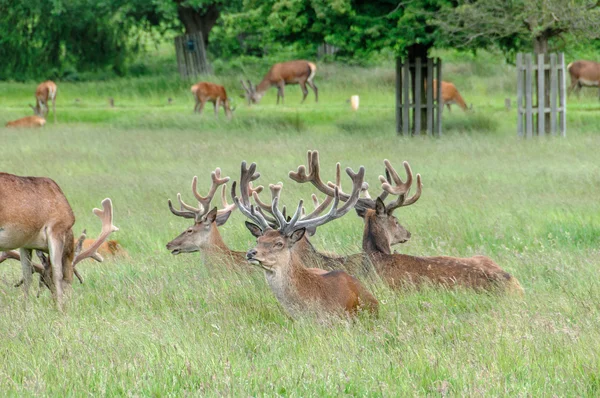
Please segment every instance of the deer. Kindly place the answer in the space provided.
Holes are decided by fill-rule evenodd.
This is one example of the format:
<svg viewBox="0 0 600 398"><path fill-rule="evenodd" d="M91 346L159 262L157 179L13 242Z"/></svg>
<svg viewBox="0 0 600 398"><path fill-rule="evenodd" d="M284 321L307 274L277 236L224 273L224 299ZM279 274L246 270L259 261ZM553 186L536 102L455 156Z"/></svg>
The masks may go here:
<svg viewBox="0 0 600 398"><path fill-rule="evenodd" d="M441 86L442 100L443 104L447 107L448 111L451 111L451 104L456 104L465 112L472 109L472 104L469 108L454 84L450 82L441 81ZM437 82L434 78L433 82L434 88L433 93L434 99L437 99L437 92L435 88L437 86Z"/></svg>
<svg viewBox="0 0 600 398"><path fill-rule="evenodd" d="M49 100L53 101L52 102L54 121L56 123L55 103L57 91L57 85L52 81L48 80L43 82L37 86L36 93L35 91L36 104L35 106L31 105L30 106L33 110L35 115L41 117L45 119L49 111Z"/></svg>
<svg viewBox="0 0 600 398"><path fill-rule="evenodd" d="M567 69L570 75L571 83L568 92L570 95L575 89L578 97L582 86L591 87L600 87L600 63L586 60L579 60L568 64Z"/></svg>
<svg viewBox="0 0 600 398"><path fill-rule="evenodd" d="M89 256L101 262L101 258L96 252L97 248L106 240L111 233L119 229L112 224L112 202L108 197L102 201L103 210L94 209L94 213L102 220L102 232L94 244L85 251L81 251L79 245L75 245L72 229L75 219L71 206L59 186L52 179L44 177L23 177L0 172L0 196L2 204L0 208L0 251L8 251L18 249L23 273L24 298L27 300L33 272L39 272L52 292L59 310L63 311L63 290L72 284L73 274L80 278L75 268L78 263ZM49 266L42 269L34 268L31 259L33 250L38 250L49 254Z"/></svg>
<svg viewBox="0 0 600 398"><path fill-rule="evenodd" d="M195 102L194 112L201 114L206 102L212 102L214 106L215 117L218 117L218 111L221 105L222 106L228 119L231 119L233 111L235 111L235 107L231 108L229 99L228 99L225 88L223 86L207 82L200 82L191 86L191 91L194 96L196 103Z"/></svg>
<svg viewBox="0 0 600 398"><path fill-rule="evenodd" d="M45 118L38 116L32 115L34 116L29 116L25 117L12 121L6 122L6 127L13 128L33 128L45 126L46 122Z"/></svg>
<svg viewBox="0 0 600 398"><path fill-rule="evenodd" d="M180 204L180 210L175 210L170 199L168 201L170 211L177 216L194 220L194 224L187 229L167 244L166 248L174 255L182 253L190 253L199 251L202 255L205 262L210 263L217 258L227 264L232 263L241 267L247 268L246 253L229 250L217 228L225 224L237 205L227 203L226 194L226 184L231 177L221 177L221 168L216 168L211 174L211 186L207 195L203 196L198 192L197 185L198 177L194 176L192 182L192 192L198 202L198 208L184 203L179 192L177 198ZM248 172L249 177L245 181L250 194L261 191L264 187L253 188L251 183L261 175L255 172L256 166ZM215 194L222 185L221 200L223 208L219 210L216 206L211 209L211 203Z"/></svg>
<svg viewBox="0 0 600 398"><path fill-rule="evenodd" d="M308 94L307 84L315 92L315 101L318 102L318 88L313 82L316 72L316 64L305 60L295 60L282 63L278 63L272 66L259 84L255 86L248 80L248 87L241 80L241 84L246 94L241 97L247 99L249 105L253 103L258 104L266 92L272 86L277 86L277 104L279 104L280 97L283 105L284 99L284 88L286 84L299 84L303 93L302 103L304 102Z"/></svg>
<svg viewBox="0 0 600 398"><path fill-rule="evenodd" d="M257 237L257 245L246 253L246 257L249 263L258 266L264 270L266 280L273 293L288 315L295 318L305 315L315 315L319 319L327 316L344 314L354 318L360 309L365 309L374 314L378 313L378 301L357 279L340 270L326 272L324 270L308 268L293 248L304 236L308 229L314 228L341 217L350 211L358 199L364 178L364 170L362 166L356 174L349 168L345 170L352 176L353 184L352 197L338 210L339 198L339 191L336 187L332 206L325 215L308 219L300 219L303 205L301 200L292 217L288 220L278 208L279 197L274 197L272 203L272 211L276 218L277 228L272 227L257 206L250 205L247 197L240 199L236 193L236 182L232 183L231 197L240 211L253 222L246 221L246 226L253 236ZM242 195L245 190L241 187Z"/></svg>

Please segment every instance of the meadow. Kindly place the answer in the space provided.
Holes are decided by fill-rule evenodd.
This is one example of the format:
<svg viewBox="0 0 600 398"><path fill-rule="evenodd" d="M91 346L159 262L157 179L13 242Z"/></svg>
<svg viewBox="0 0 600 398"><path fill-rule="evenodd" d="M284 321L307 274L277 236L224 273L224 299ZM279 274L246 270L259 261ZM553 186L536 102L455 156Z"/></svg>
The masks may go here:
<svg viewBox="0 0 600 398"><path fill-rule="evenodd" d="M7 396L217 396L335 396L339 395L400 396L598 396L600 392L600 164L598 160L600 111L596 90L587 89L581 98L569 98L567 137L516 138L516 112L504 110L504 98L515 98L513 68L500 60L491 64L465 55L445 63L444 78L454 82L474 111L466 114L456 107L445 113L443 137L397 137L394 132L394 65L366 68L332 64L320 65L316 79L321 101L316 105L312 92L302 106L299 87L286 87L285 106L275 106L275 90L271 90L258 106L249 107L238 97L233 120L215 120L210 103L202 116L194 115L189 85L172 74L94 82L58 82L57 125L51 120L40 130L0 130L4 147L0 161L0 170L21 175L50 176L62 187L76 215L75 234L86 228L91 237L99 233L100 223L91 211L106 197L112 198L118 231L113 235L128 251L131 258L79 264L86 283L75 283L64 315L57 312L47 291L23 309L23 293L12 286L20 277L20 264L8 261L0 265L0 391ZM180 192L191 203L190 182L196 174L203 190L209 187L210 171L219 166L233 180L239 178L240 161L257 162L261 185L284 181L283 200L290 207L309 197L313 189L293 183L286 174L305 162L308 149L319 149L324 173L332 180L336 161L355 169L364 164L373 195L386 158L399 168L404 159L423 177L423 195L417 203L395 213L413 237L395 250L411 255L488 255L519 280L527 293L521 298L435 288L397 292L374 280L367 283L381 303L379 319L362 316L354 322L339 322L326 326L288 318L272 295L261 272L233 272L203 264L198 253L173 256L164 245L191 223L170 214L166 203ZM360 252L362 220L353 213L320 228L312 240L319 249L344 254ZM36 84L4 82L0 84L0 125L29 113ZM236 211L220 230L230 248L244 252L255 243L243 224L244 216ZM239 78L260 79L260 67L206 78L225 85L231 97L240 95ZM361 108L354 114L345 101L353 94L360 94Z"/></svg>

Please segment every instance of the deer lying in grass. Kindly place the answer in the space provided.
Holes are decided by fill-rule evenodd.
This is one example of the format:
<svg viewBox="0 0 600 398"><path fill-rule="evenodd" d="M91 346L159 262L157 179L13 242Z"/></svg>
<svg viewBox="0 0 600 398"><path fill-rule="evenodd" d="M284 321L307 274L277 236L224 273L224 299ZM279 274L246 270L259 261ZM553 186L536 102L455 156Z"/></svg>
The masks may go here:
<svg viewBox="0 0 600 398"><path fill-rule="evenodd" d="M239 265L247 266L244 252L233 251L228 248L219 232L218 227L225 224L234 209L236 204L228 205L226 198L226 184L230 178L221 176L221 171L218 167L211 174L212 184L206 197L201 196L197 189L197 176L192 179L192 191L198 202L198 208L188 205L182 201L180 193L177 196L181 206L179 211L174 209L170 200L168 202L170 210L174 215L186 218L194 219L194 224L168 243L166 247L173 254L188 253L200 251L205 262L209 263L213 260L219 259L227 264L232 263ZM252 182L261 176L255 172L256 166L249 170L244 170L247 176L242 182L250 194L261 191L262 187L252 188ZM217 190L222 184L223 188L221 198L223 209L219 210L215 207L211 209L211 202Z"/></svg>
<svg viewBox="0 0 600 398"><path fill-rule="evenodd" d="M5 127L16 128L30 128L41 127L45 125L47 121L43 117L35 116L28 116L16 120L7 122Z"/></svg>
<svg viewBox="0 0 600 398"><path fill-rule="evenodd" d="M403 182L389 161L385 160L386 173L395 182L393 187L386 178L380 176L383 192L376 200L362 200L356 207L357 214L364 219L363 248L379 275L392 287L400 287L407 283L414 284L431 283L448 287L460 286L482 290L499 290L523 292L518 280L503 270L490 258L483 256L476 256L469 258L462 258L442 256L438 257L419 257L392 253L391 246L398 243L403 243L409 240L411 235L398 221L393 215L394 210L414 204L421 196L422 189L421 176L417 173L417 191L410 199L408 195L413 181L412 172L408 163L403 162L408 178ZM397 199L387 204L383 203L387 194L396 195Z"/></svg>
<svg viewBox="0 0 600 398"><path fill-rule="evenodd" d="M40 177L22 177L0 172L0 246L0 251L19 249L23 273L24 295L27 299L33 272L38 272L52 291L59 309L63 308L63 289L72 283L74 273L79 276L75 269L76 264L85 258L90 257L100 260L96 250L112 232L118 230L112 223L112 204L109 198L102 202L104 210L94 209L94 213L101 218L103 225L101 235L88 250L78 253L79 245L74 245L72 227L75 221L71 207L58 185L52 179ZM32 250L39 250L50 254L49 266L42 269L34 268L31 261Z"/></svg>
<svg viewBox="0 0 600 398"><path fill-rule="evenodd" d="M257 246L247 252L247 261L264 269L267 282L275 296L290 316L294 317L311 312L319 317L329 314L344 313L355 315L362 306L376 314L378 310L378 300L356 279L343 271L324 272L306 267L301 258L294 250L294 245L303 238L308 228L315 228L340 217L350 211L358 199L362 186L364 175L364 167L356 174L347 168L348 174L353 176L353 186L352 197L338 210L339 196L336 188L332 206L328 213L319 217L300 220L303 202L301 200L294 215L288 221L278 207L278 197L273 198L272 211L279 226L274 230L256 206L248 205L249 201L245 197L241 200L237 197L234 182L232 188L232 197L241 212L256 223L246 222L246 226L257 239Z"/></svg>
<svg viewBox="0 0 600 398"><path fill-rule="evenodd" d="M206 102L213 102L215 117L218 117L218 109L222 106L228 119L231 119L232 114L235 109L230 107L230 102L227 96L226 90L223 86L207 82L200 82L190 87L196 101L194 111L201 114Z"/></svg>
<svg viewBox="0 0 600 398"><path fill-rule="evenodd" d="M303 103L308 94L307 84L315 92L315 99L318 103L318 89L313 81L316 73L316 64L303 60L295 60L273 65L259 84L255 86L248 80L248 87L241 81L242 86L245 91L245 96L249 104L259 102L270 87L277 86L277 105L281 96L282 105L284 98L284 88L286 84L299 84L303 93L303 98L301 102Z"/></svg>
<svg viewBox="0 0 600 398"><path fill-rule="evenodd" d="M35 115L45 119L49 111L49 106L48 104L51 99L53 110L54 122L56 122L55 103L57 91L57 85L52 81L48 80L38 85L35 94L36 102L36 106L29 105L33 110Z"/></svg>

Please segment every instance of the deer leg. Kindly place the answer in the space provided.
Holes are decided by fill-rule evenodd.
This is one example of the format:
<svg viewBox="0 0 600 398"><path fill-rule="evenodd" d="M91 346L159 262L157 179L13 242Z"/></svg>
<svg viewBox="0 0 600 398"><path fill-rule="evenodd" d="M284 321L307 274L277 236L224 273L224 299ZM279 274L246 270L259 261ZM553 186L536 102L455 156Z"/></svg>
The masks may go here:
<svg viewBox="0 0 600 398"><path fill-rule="evenodd" d="M281 100L282 106L284 103L284 89L285 83L286 82L282 81L278 84L279 95L281 96ZM278 102L279 104L279 101Z"/></svg>
<svg viewBox="0 0 600 398"><path fill-rule="evenodd" d="M305 103L304 102L308 94L308 90L306 87L306 82L299 82L299 84L301 88L303 95L303 97L301 103Z"/></svg>
<svg viewBox="0 0 600 398"><path fill-rule="evenodd" d="M194 112L195 114L198 110L199 104L200 103L196 97L194 109L193 113Z"/></svg>
<svg viewBox="0 0 600 398"><path fill-rule="evenodd" d="M318 102L318 89L316 85L310 80L307 80L307 84L311 87L315 94L315 101Z"/></svg>
<svg viewBox="0 0 600 398"><path fill-rule="evenodd" d="M214 106L215 118L219 119L218 118L218 111L221 104L220 102L220 98L217 98L214 103Z"/></svg>
<svg viewBox="0 0 600 398"><path fill-rule="evenodd" d="M55 98L56 97L52 98L53 112L54 123L56 123L57 119L56 121L55 103Z"/></svg>
<svg viewBox="0 0 600 398"><path fill-rule="evenodd" d="M62 257L65 243L58 238L55 238L48 234L49 252L50 261L52 272L53 291L57 305L59 310L62 311L63 307L63 270Z"/></svg>
<svg viewBox="0 0 600 398"><path fill-rule="evenodd" d="M198 109L198 113L201 114L202 114L203 109L205 105L206 101L200 101L200 103Z"/></svg>
<svg viewBox="0 0 600 398"><path fill-rule="evenodd" d="M445 104L448 110L448 112L451 112L451 104L449 103L447 103Z"/></svg>
<svg viewBox="0 0 600 398"><path fill-rule="evenodd" d="M31 285L33 279L32 272L33 274L33 269L31 261L32 257L32 250L28 249L20 248L20 262L21 260L23 278L24 294L27 300L29 293L29 289Z"/></svg>

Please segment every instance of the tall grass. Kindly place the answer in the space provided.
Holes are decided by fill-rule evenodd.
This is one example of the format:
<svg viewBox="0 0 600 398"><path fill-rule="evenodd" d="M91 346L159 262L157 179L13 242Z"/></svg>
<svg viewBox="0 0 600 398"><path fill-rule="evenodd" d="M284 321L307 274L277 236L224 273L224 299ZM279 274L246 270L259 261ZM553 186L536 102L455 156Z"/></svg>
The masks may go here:
<svg viewBox="0 0 600 398"><path fill-rule="evenodd" d="M480 91L484 83L503 85L488 75L474 75L472 84L457 84L467 102L476 104L470 115L457 109L444 114L445 134L440 138L404 138L394 135L393 73L390 68L367 69L325 65L316 79L322 94L317 105L311 95L301 107L298 87L286 88L286 106L275 107L275 92L270 92L259 106L247 107L241 99L233 120L215 119L208 108L203 116L193 115L187 84L168 77L129 79L97 83L59 84L58 122L39 130L0 130L4 145L0 170L23 175L45 175L59 182L76 214L75 233L86 227L92 237L100 231L99 220L90 212L105 197L112 197L118 231L115 236L130 253L132 258L79 265L87 282L74 285L65 316L56 312L47 291L24 308L22 292L12 286L20 277L20 265L6 262L0 269L0 390L5 395L173 395L268 395L305 396L356 395L597 396L600 390L600 316L598 283L600 230L600 168L596 152L600 140L597 132L596 99L586 96L570 102L568 139L517 140L514 115L503 109L504 99L512 90ZM397 292L373 281L368 285L381 302L381 317L323 327L308 320L291 321L283 312L258 271L227 272L224 267L207 267L196 254L173 256L163 246L187 226L188 221L172 216L165 203L179 192L190 201L190 180L197 174L204 189L208 188L210 171L218 166L235 180L241 160L257 161L262 184L284 181L283 201L290 207L313 191L290 181L286 174L304 162L306 149L320 149L323 173L332 179L335 161L354 168L364 164L373 195L386 157L398 166L405 159L424 179L424 195L415 205L396 211L413 238L395 250L412 255L487 255L520 280L526 291L524 299L437 289ZM360 251L362 220L351 214L320 229L313 240L318 249L344 253ZM0 84L0 123L23 114L35 85ZM244 217L236 211L221 231L229 247L246 251L254 241L243 225ZM352 114L344 100L353 94L361 95L361 110ZM234 94L240 75L216 77ZM107 96L115 98L116 108L108 107ZM496 78L509 80L509 70Z"/></svg>

